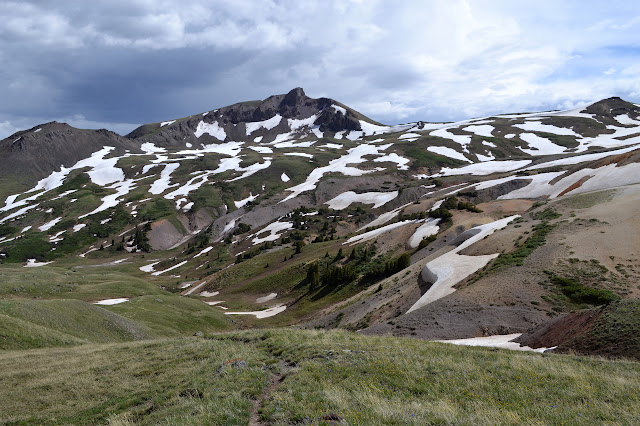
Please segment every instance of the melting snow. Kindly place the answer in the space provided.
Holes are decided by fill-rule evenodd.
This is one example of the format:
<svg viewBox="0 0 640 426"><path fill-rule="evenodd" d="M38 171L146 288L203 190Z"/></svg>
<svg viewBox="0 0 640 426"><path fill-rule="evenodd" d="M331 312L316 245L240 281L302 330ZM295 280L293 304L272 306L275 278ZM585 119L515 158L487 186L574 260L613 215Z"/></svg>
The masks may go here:
<svg viewBox="0 0 640 426"><path fill-rule="evenodd" d="M46 223L39 227L38 229L43 232L48 230L57 224L63 218L56 218Z"/></svg>
<svg viewBox="0 0 640 426"><path fill-rule="evenodd" d="M210 135L223 142L226 138L226 133L224 129L219 126L217 121L212 123L205 123L204 121L200 121L194 134L197 138L201 137L205 133Z"/></svg>
<svg viewBox="0 0 640 426"><path fill-rule="evenodd" d="M445 176L468 174L475 175L488 175L494 173L500 173L514 171L524 167L531 163L531 160L508 160L504 161L489 161L480 163L470 164L470 165L458 168L442 168L440 175Z"/></svg>
<svg viewBox="0 0 640 426"><path fill-rule="evenodd" d="M593 161L613 155L617 155L632 151L640 147L637 145L616 150L598 153L572 156L535 165L528 167L527 170L531 170L564 165L569 165L578 164L584 162Z"/></svg>
<svg viewBox="0 0 640 426"><path fill-rule="evenodd" d="M176 120L172 120L170 121L161 122L160 124L160 127L164 127L165 126L170 125L176 122Z"/></svg>
<svg viewBox="0 0 640 426"><path fill-rule="evenodd" d="M187 263L187 261L185 260L164 270L151 273L153 274L151 275L158 276L164 273L180 267L181 266Z"/></svg>
<svg viewBox="0 0 640 426"><path fill-rule="evenodd" d="M452 250L440 256L426 264L421 273L422 278L427 282L433 283L427 291L407 312L411 312L448 295L456 290L452 287L466 277L483 267L491 260L500 254L475 256L459 255L458 253L478 241L500 229L519 216L515 215L493 222L466 230L471 236L461 244Z"/></svg>
<svg viewBox="0 0 640 426"><path fill-rule="evenodd" d="M284 155L295 156L297 156L309 158L313 158L313 155L311 154L305 153L291 152L287 152L289 153L284 153Z"/></svg>
<svg viewBox="0 0 640 426"><path fill-rule="evenodd" d="M558 154L563 153L566 149L565 147L557 145L548 139L544 138L532 133L522 133L519 136L523 141L527 142L530 147L535 149L520 148L520 150L530 155L536 156L539 155L547 155Z"/></svg>
<svg viewBox="0 0 640 426"><path fill-rule="evenodd" d="M259 146L250 146L249 148L259 153L264 154L269 154L273 153L273 149L269 147Z"/></svg>
<svg viewBox="0 0 640 426"><path fill-rule="evenodd" d="M531 351L541 353L554 348L548 348L544 347L533 349L527 346L523 346L516 342L511 342L522 335L519 333L514 333L516 334L502 335L497 335L482 337L478 337L462 339L444 340L436 340L435 342L445 343L457 345L471 346L490 347L500 348L512 350L525 351Z"/></svg>
<svg viewBox="0 0 640 426"><path fill-rule="evenodd" d="M212 246L204 248L201 252L200 252L193 257L196 258L202 255L207 253L213 249L213 247Z"/></svg>
<svg viewBox="0 0 640 426"><path fill-rule="evenodd" d="M117 183L107 188L116 190L117 193L106 196L102 198L102 205L91 212L80 216L77 219L81 219L90 215L106 210L119 204L121 200L119 198L129 193L134 187L134 182L131 180L125 180L127 181Z"/></svg>
<svg viewBox="0 0 640 426"><path fill-rule="evenodd" d="M28 259L26 265L23 266L26 267L38 267L46 265L51 263L53 262L39 262L34 259Z"/></svg>
<svg viewBox="0 0 640 426"><path fill-rule="evenodd" d="M262 311L246 312L225 312L226 315L255 315L257 319L261 319L273 316L278 314L286 310L286 305L279 305Z"/></svg>
<svg viewBox="0 0 640 426"><path fill-rule="evenodd" d="M288 124L291 130L297 130L303 127L308 127L312 126L315 121L318 117L317 115L313 115L305 119L288 119Z"/></svg>
<svg viewBox="0 0 640 426"><path fill-rule="evenodd" d="M421 137L422 135L415 133L406 133L398 137L398 139L412 139Z"/></svg>
<svg viewBox="0 0 640 426"><path fill-rule="evenodd" d="M254 237L252 241L254 245L260 244L264 242L277 240L280 236L282 232L293 228L293 222L273 222L266 227L254 234L250 235L247 239L253 237ZM261 238L257 236L267 232L270 234L266 236Z"/></svg>
<svg viewBox="0 0 640 426"><path fill-rule="evenodd" d="M344 115L346 115L347 111L345 108L338 106L334 104L330 106L337 112L339 112L343 114Z"/></svg>
<svg viewBox="0 0 640 426"><path fill-rule="evenodd" d="M462 130L484 137L493 137L492 132L494 129L494 127L490 125L485 124L483 125L471 125L464 128L462 128Z"/></svg>
<svg viewBox="0 0 640 426"><path fill-rule="evenodd" d="M527 121L523 124L515 124L512 126L525 130L530 131L541 132L559 135L568 135L582 137L571 129L558 127L553 125L543 124L538 121Z"/></svg>
<svg viewBox="0 0 640 426"><path fill-rule="evenodd" d="M123 303L129 301L129 298L115 298L111 299L105 299L100 301L94 302L94 304L99 305L113 305Z"/></svg>
<svg viewBox="0 0 640 426"><path fill-rule="evenodd" d="M324 147L332 149L342 149L344 145L340 144L330 143L326 143L323 145L318 146L320 147Z"/></svg>
<svg viewBox="0 0 640 426"><path fill-rule="evenodd" d="M466 146L471 143L471 136L467 135L456 135L448 131L449 128L444 128L436 130L431 132L430 135L433 136L449 139L463 146L466 151Z"/></svg>
<svg viewBox="0 0 640 426"><path fill-rule="evenodd" d="M440 219L428 218L422 225L417 228L413 235L409 238L408 242L408 246L413 249L413 248L417 248L421 241L426 237L430 235L437 234L439 230L438 224L440 221Z"/></svg>
<svg viewBox="0 0 640 426"><path fill-rule="evenodd" d="M615 117L616 121L617 121L621 124L626 125L633 125L638 126L640 125L640 121L632 119L626 114L622 114L624 115L619 115Z"/></svg>
<svg viewBox="0 0 640 426"><path fill-rule="evenodd" d="M174 171L179 167L179 163L169 163L171 164L166 164L164 168L161 173L161 177L155 181L153 183L150 187L149 192L155 195L162 193L169 188L177 185L178 184L169 185L171 174Z"/></svg>
<svg viewBox="0 0 640 426"><path fill-rule="evenodd" d="M248 203L253 201L258 198L259 194L253 195L250 191L250 196L244 199L238 201L234 201L236 208L240 208L244 206Z"/></svg>
<svg viewBox="0 0 640 426"><path fill-rule="evenodd" d="M270 293L270 294L256 299L256 303L264 303L269 301L277 297L277 293Z"/></svg>
<svg viewBox="0 0 640 426"><path fill-rule="evenodd" d="M154 262L144 266L140 267L139 270L149 273L154 271L154 266L159 263L160 263L160 261L156 261Z"/></svg>
<svg viewBox="0 0 640 426"><path fill-rule="evenodd" d="M373 172L375 170L361 170L355 167L349 166L349 164L360 163L366 161L363 157L366 155L381 155L380 151L386 150L391 144L377 146L366 144L361 144L348 150L346 155L340 157L329 162L327 166L316 168L310 173L305 182L287 189L292 193L280 202L294 198L303 192L315 189L317 182L321 179L324 174L332 172L338 172L348 176L358 176Z"/></svg>
<svg viewBox="0 0 640 426"><path fill-rule="evenodd" d="M405 220L407 221L396 222L364 233L359 235L354 236L350 238L342 244L355 244L370 240L375 238L383 234L399 227L406 225L417 222L414 220Z"/></svg>
<svg viewBox="0 0 640 426"><path fill-rule="evenodd" d="M281 176L281 180L284 182L289 182L290 180L290 179L287 174L283 172Z"/></svg>
<svg viewBox="0 0 640 426"><path fill-rule="evenodd" d="M282 120L282 115L276 114L275 116L269 119L257 122L252 122L246 123L246 135L248 136L255 131L261 128L265 128L265 129L269 130L277 126Z"/></svg>
<svg viewBox="0 0 640 426"><path fill-rule="evenodd" d="M386 155L379 157L373 160L375 162L392 162L396 163L399 170L409 170L407 165L410 161L409 159L402 157L395 153L391 153Z"/></svg>
<svg viewBox="0 0 640 426"><path fill-rule="evenodd" d="M352 203L373 204L373 208L377 208L396 198L400 191L386 192L373 192L361 193L359 194L352 191L347 191L326 202L332 210L341 210L347 208Z"/></svg>
<svg viewBox="0 0 640 426"><path fill-rule="evenodd" d="M427 150L435 153L441 155L451 158L456 159L467 162L473 162L467 158L461 153L451 148L446 147L442 146L428 146Z"/></svg>

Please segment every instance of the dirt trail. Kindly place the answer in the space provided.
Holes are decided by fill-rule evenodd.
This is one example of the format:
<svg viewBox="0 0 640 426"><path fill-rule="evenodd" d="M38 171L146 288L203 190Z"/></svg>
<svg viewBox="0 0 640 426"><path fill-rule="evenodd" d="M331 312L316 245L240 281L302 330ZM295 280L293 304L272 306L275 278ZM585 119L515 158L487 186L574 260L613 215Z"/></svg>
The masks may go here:
<svg viewBox="0 0 640 426"><path fill-rule="evenodd" d="M284 380L286 376L286 372L291 369L294 365L283 360L281 360L278 372L271 375L269 384L264 389L262 393L255 401L250 413L250 419L248 425L251 426L260 426L269 424L260 419L260 412L263 407L264 401L268 399L270 396Z"/></svg>

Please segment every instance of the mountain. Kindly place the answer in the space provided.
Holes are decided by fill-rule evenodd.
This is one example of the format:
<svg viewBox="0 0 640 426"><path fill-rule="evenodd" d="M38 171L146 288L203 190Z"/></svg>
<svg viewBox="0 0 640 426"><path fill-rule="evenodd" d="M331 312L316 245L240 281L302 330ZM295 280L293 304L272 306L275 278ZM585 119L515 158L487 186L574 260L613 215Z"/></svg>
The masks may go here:
<svg viewBox="0 0 640 426"><path fill-rule="evenodd" d="M9 278L3 288L3 297L57 299L65 288L63 298L91 302L107 299L107 309L134 317L142 296L172 295L171 309L141 324L145 336L162 315L219 314L205 329L286 325L357 330L364 334L390 334L443 340L522 333L566 313L640 295L636 284L639 270L637 227L640 190L640 106L612 97L575 110L495 115L451 123L420 122L383 126L331 98L309 99L300 87L288 93L224 107L183 118L143 125L124 137L105 130L80 130L55 121L15 134L0 142L0 258ZM195 299L207 302L188 307L177 300ZM82 271L96 271L83 280L69 279ZM54 313L62 323L66 310Z"/></svg>
<svg viewBox="0 0 640 426"><path fill-rule="evenodd" d="M53 122L19 132L0 142L0 361L5 367L0 423L154 423L165 421L217 424L344 423L496 423L508 418L545 423L637 422L638 352L640 345L640 237L640 106L614 97L575 110L506 114L448 123L379 124L332 98L309 99L299 87L289 93L141 126L125 137L105 130L84 130ZM566 354L624 358L622 362ZM493 347L465 349L450 344ZM496 347L530 352L498 351Z"/></svg>

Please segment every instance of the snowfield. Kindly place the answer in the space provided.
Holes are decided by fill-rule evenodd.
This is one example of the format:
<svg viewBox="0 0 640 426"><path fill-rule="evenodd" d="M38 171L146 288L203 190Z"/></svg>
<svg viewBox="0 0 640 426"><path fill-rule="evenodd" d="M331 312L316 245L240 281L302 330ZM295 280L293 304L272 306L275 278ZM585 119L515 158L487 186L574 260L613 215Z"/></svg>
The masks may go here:
<svg viewBox="0 0 640 426"><path fill-rule="evenodd" d="M453 286L471 274L483 267L490 261L497 257L499 253L488 255L472 256L462 255L458 253L478 241L504 227L520 215L515 215L506 218L472 228L466 231L457 238L468 236L466 240L450 251L427 263L421 273L423 281L433 283L427 291L406 313L411 312L455 292Z"/></svg>
<svg viewBox="0 0 640 426"><path fill-rule="evenodd" d="M373 204L373 208L378 208L399 196L399 191L387 192L370 192L358 194L352 191L347 191L326 202L332 210L341 210L346 208L353 203Z"/></svg>
<svg viewBox="0 0 640 426"><path fill-rule="evenodd" d="M514 333L516 334L501 335L497 335L482 337L478 337L462 339L442 340L435 340L435 342L467 346L492 347L512 350L525 351L531 351L541 353L555 348L556 347L548 348L544 347L533 349L527 346L524 346L512 341L521 336L521 333Z"/></svg>

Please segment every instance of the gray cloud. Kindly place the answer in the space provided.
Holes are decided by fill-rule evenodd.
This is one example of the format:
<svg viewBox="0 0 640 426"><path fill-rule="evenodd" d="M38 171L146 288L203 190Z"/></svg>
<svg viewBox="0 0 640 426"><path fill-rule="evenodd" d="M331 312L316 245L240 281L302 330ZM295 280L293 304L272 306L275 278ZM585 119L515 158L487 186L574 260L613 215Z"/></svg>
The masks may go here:
<svg viewBox="0 0 640 426"><path fill-rule="evenodd" d="M285 2L257 0L215 1L76 0L65 2L27 1L0 1L4 16L0 34L0 100L0 138L43 121L63 118L83 127L106 127L123 132L136 124L180 117L247 99L260 99L302 85L310 96L332 96L377 120L390 123L417 120L453 120L508 111L549 109L575 105L613 95L640 102L640 72L637 33L640 23L640 6L635 2L577 2L482 0L439 0L428 2L409 0L395 2L346 0Z"/></svg>

